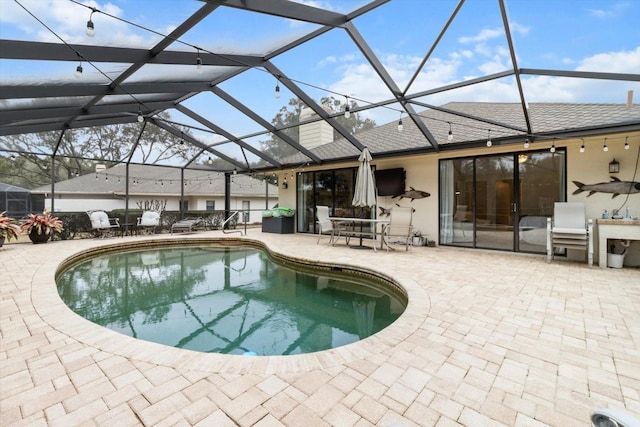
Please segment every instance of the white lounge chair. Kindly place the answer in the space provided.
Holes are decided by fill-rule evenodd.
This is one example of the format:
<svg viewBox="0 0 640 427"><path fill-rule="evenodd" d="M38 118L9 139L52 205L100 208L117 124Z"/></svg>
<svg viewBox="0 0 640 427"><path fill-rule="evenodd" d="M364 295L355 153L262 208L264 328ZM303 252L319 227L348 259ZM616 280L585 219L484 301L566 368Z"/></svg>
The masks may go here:
<svg viewBox="0 0 640 427"><path fill-rule="evenodd" d="M318 238L317 243L318 245L323 235L328 235L330 239L329 241L330 245L340 235L336 236L333 222L329 219L330 215L328 206L316 206L316 213L318 229Z"/></svg>
<svg viewBox="0 0 640 427"><path fill-rule="evenodd" d="M120 230L120 224L118 218L113 218L109 217L105 211L101 210L95 210L91 211L86 211L90 219L92 230L96 231L103 239L107 234L110 234Z"/></svg>
<svg viewBox="0 0 640 427"><path fill-rule="evenodd" d="M390 247L390 238L395 237L404 239L405 245L405 250L408 251L411 244L411 236L413 229L412 220L413 208L407 207L394 206L391 210L390 217L390 221L384 229L383 234L384 243L386 246L388 251Z"/></svg>
<svg viewBox="0 0 640 427"><path fill-rule="evenodd" d="M140 229L151 232L153 234L155 234L156 227L158 227L160 222L160 213L156 211L144 211L141 217L137 217L137 227Z"/></svg>
<svg viewBox="0 0 640 427"><path fill-rule="evenodd" d="M553 258L555 248L560 248L585 250L589 267L593 266L593 223L592 219L586 220L586 216L584 203L580 202L554 202L554 214L553 218L547 218L547 262L551 262Z"/></svg>

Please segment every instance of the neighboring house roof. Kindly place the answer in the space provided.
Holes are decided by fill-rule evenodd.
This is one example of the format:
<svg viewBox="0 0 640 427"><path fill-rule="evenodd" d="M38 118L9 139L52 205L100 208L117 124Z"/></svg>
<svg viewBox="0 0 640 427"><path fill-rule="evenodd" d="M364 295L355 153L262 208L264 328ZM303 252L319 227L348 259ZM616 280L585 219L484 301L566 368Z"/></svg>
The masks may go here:
<svg viewBox="0 0 640 427"><path fill-rule="evenodd" d="M170 167L130 164L129 169L129 195L157 195L180 196L182 183L180 169ZM126 165L120 164L103 171L87 174L55 183L55 194L126 194ZM225 196L225 182L224 173L187 169L184 173L184 196ZM265 183L262 179L258 179L241 174L231 176L231 196L264 196L266 192ZM51 193L51 185L34 188L31 193ZM277 197L278 187L268 183L269 196Z"/></svg>
<svg viewBox="0 0 640 427"><path fill-rule="evenodd" d="M427 125L429 130L442 149L460 147L466 144L486 141L490 130L492 140L497 141L518 138L522 140L529 137L521 105L517 103L451 102L435 109L426 110L419 113L419 118ZM635 104L629 107L625 104L580 104L558 103L529 103L528 110L533 134L553 136L575 132L603 131L612 126L619 126L626 123L632 125L640 122L640 104ZM394 121L357 134L358 140L368 147L374 158L376 153L387 155L404 151L427 150L432 149L414 122L409 117L403 116L403 132L398 131L398 122ZM361 153L346 139L342 138L310 150L322 159L352 159ZM283 160L283 163L302 163L308 160L304 155L296 154ZM450 124L454 139L448 142Z"/></svg>
<svg viewBox="0 0 640 427"><path fill-rule="evenodd" d="M10 192L17 193L28 193L31 191L29 190L24 188L9 184L4 183L0 183L0 193Z"/></svg>

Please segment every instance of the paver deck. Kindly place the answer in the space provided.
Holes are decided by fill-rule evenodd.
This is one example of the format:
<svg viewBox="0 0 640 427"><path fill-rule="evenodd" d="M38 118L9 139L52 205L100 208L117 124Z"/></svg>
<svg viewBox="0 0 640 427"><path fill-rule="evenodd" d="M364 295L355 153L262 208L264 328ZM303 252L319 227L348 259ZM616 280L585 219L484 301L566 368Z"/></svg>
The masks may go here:
<svg viewBox="0 0 640 427"><path fill-rule="evenodd" d="M251 229L247 238L264 242L269 250L293 257L360 267L392 277L408 291L409 307L397 322L373 337L344 347L308 355L251 357L198 353L135 340L90 323L71 312L58 297L54 281L55 270L63 260L80 251L99 246L151 239L194 239L228 237L219 232L50 242L44 245L12 244L0 248L0 425L103 426L176 425L229 426L588 426L591 411L598 408L620 409L640 418L640 269L589 269L585 264L557 261L547 265L544 256L423 247L393 252L353 250L343 245L316 245L316 236L270 234Z"/></svg>

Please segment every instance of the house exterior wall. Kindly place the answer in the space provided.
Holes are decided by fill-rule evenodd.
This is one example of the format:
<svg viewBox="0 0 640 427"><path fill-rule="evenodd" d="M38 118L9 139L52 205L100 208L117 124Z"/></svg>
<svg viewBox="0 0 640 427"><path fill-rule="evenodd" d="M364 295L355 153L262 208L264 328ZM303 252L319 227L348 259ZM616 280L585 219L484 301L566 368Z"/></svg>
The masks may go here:
<svg viewBox="0 0 640 427"><path fill-rule="evenodd" d="M587 218L594 219L594 262L598 262L598 235L596 219L601 217L605 208L610 214L624 203L627 196L622 194L612 199L612 194L598 193L588 196L588 192L573 194L578 187L572 181L581 182L586 185L609 182L612 175L623 181L631 181L640 182L640 173L636 163L640 148L640 132L630 133L585 138L585 153L580 153L581 139L555 140L556 148L566 148L567 168L567 201L585 202ZM414 200L385 197L379 197L378 206L387 208L397 204L415 207L414 226L431 240L438 241L439 231L439 160L501 153L526 152L522 145L509 145L487 148L469 149L386 159L373 159L372 164L379 169L402 167L406 170L406 188L410 187L430 193L430 197ZM295 208L296 204L296 174L293 178L288 175L288 189L279 188L280 206ZM631 244L625 260L625 266L640 266L640 241L636 241ZM640 193L630 194L626 203L632 217L640 217ZM530 145L529 150L549 149L552 141L548 140L543 142L535 142ZM608 164L615 158L620 164L620 172L616 174L609 174ZM357 162L336 164L319 169L335 169L357 166ZM584 260L584 251L569 251L568 259ZM604 136L608 138L608 152L603 151ZM624 149L624 136L628 136L629 150ZM283 175L279 175L279 182L282 183Z"/></svg>
<svg viewBox="0 0 640 427"><path fill-rule="evenodd" d="M115 196L112 198L97 198L89 195L67 194L56 194L54 206L55 212L83 212L89 210L102 210L109 211L119 209L125 209L125 199L121 196ZM245 196L237 196L230 199L230 211L241 210L243 201L249 201L251 210L248 223L260 223L262 220L262 212L265 208L265 197ZM154 200L167 201L165 210L174 211L179 211L179 205L180 197L170 196L159 196L149 195L144 197L132 196L129 199L129 209L139 209L137 202L143 203L145 201ZM223 210L225 206L224 197L208 197L184 197L188 202L189 210L206 210L206 200L215 200L215 210ZM278 201L277 195L269 196L269 208L279 202ZM45 207L51 210L51 197L45 197Z"/></svg>

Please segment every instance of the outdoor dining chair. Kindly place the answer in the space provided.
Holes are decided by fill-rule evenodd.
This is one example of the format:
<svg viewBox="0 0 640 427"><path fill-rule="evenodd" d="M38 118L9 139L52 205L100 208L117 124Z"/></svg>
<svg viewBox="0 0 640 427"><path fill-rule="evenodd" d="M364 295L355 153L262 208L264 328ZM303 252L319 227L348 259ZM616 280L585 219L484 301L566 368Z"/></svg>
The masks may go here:
<svg viewBox="0 0 640 427"><path fill-rule="evenodd" d="M400 238L405 245L405 250L408 251L411 244L411 236L413 229L412 220L413 208L409 207L394 206L391 210L389 223L384 228L382 236L388 252L390 248L391 238L393 237Z"/></svg>
<svg viewBox="0 0 640 427"><path fill-rule="evenodd" d="M554 214L553 218L547 218L547 262L551 262L554 255L555 248L561 248L582 250L586 251L589 268L593 265L593 219L586 220L585 204L581 202L554 202Z"/></svg>

